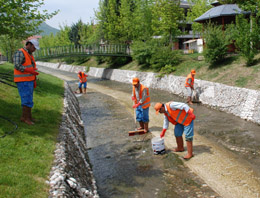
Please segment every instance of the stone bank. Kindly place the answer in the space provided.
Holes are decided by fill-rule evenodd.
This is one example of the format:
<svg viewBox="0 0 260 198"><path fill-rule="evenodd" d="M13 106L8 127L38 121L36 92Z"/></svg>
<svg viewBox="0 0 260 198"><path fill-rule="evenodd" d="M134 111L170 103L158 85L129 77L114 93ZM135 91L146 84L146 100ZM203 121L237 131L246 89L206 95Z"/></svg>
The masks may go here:
<svg viewBox="0 0 260 198"><path fill-rule="evenodd" d="M203 104L222 111L233 114L241 118L255 123L260 124L260 91L243 88L234 87L218 83L195 79L195 86L198 99ZM140 79L141 83L151 88L157 89L164 90L169 92L180 96L185 97L186 91L184 87L185 77L170 75L159 78L156 76L159 74L148 72L140 72L127 70L111 69L98 68L90 67L88 74L93 77L102 78L108 79L125 83L131 83L132 78L137 77ZM81 70L85 71L85 67L79 66L68 65L56 63L37 62L37 64L55 69L59 69L72 72L77 72Z"/></svg>

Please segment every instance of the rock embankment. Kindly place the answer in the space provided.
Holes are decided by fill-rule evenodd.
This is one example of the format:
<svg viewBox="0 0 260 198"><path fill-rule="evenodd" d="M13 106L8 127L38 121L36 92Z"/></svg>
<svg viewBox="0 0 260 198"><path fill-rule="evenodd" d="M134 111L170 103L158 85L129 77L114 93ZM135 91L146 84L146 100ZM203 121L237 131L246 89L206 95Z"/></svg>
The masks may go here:
<svg viewBox="0 0 260 198"><path fill-rule="evenodd" d="M195 85L197 96L200 102L213 108L218 109L225 112L233 114L243 119L251 121L260 124L260 91L241 88L229 86L223 84L217 83L201 80L195 79ZM156 73L131 71L127 70L111 69L98 68L90 67L88 74L91 76L95 77L108 79L126 83L131 83L132 77L139 77L142 83L148 87L167 91L174 94L184 97L186 94L186 90L184 89L185 77L170 75L158 78ZM76 72L80 70L86 71L84 67L68 65L50 63L42 62L38 62L37 64L55 69L59 69L72 72Z"/></svg>
<svg viewBox="0 0 260 198"><path fill-rule="evenodd" d="M75 96L66 82L65 84L64 111L57 144L56 143L55 158L54 163L51 171L49 180L50 188L49 197L69 197L96 198L98 197L96 183L92 171L87 153L86 140L83 124L80 115L80 110L77 98Z"/></svg>

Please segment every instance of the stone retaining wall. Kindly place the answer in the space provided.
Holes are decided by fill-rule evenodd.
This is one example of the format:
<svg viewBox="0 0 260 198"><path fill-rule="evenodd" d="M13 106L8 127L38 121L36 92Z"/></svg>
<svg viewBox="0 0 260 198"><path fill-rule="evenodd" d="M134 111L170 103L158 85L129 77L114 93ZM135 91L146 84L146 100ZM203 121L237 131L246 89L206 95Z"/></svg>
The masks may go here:
<svg viewBox="0 0 260 198"><path fill-rule="evenodd" d="M195 79L195 85L197 96L201 103L228 113L230 113L249 121L260 124L260 91L252 90L248 89L229 86L223 84L217 83L201 80ZM95 77L108 79L126 83L131 83L132 77L139 77L141 83L151 88L153 88L167 91L180 96L185 97L186 91L184 87L185 77L175 76L171 75L165 76L161 78L156 77L157 73L132 71L126 70L110 69L98 68L90 67L88 74L91 76ZM72 72L85 71L85 67L68 65L64 65L42 62L38 62L36 63L43 66L50 67L56 69L60 69Z"/></svg>
<svg viewBox="0 0 260 198"><path fill-rule="evenodd" d="M78 101L71 89L67 83L65 83L64 111L61 125L59 134L58 143L56 144L55 157L54 164L51 171L50 176L49 182L50 186L49 197L60 197L69 198L73 197L90 198L98 198L96 183L93 176L92 170L90 166L87 150L86 144L86 140L83 123L80 116L80 110L79 106Z"/></svg>

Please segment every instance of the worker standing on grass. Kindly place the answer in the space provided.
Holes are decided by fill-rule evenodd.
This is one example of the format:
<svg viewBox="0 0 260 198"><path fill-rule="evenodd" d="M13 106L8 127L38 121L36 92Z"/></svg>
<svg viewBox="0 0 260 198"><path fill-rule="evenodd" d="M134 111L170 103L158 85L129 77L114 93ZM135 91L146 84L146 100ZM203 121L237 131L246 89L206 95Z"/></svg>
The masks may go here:
<svg viewBox="0 0 260 198"><path fill-rule="evenodd" d="M82 84L84 88L84 93L86 93L87 83L87 79L88 75L81 71L78 72L78 76L80 83L79 81L78 87L80 91L81 94L82 92Z"/></svg>
<svg viewBox="0 0 260 198"><path fill-rule="evenodd" d="M188 96L187 99L187 103L191 105L193 104L192 101L192 95L194 88L194 79L196 72L193 68L190 73L190 75L189 73L186 79L185 84L185 85L187 92Z"/></svg>
<svg viewBox="0 0 260 198"><path fill-rule="evenodd" d="M164 113L164 120L163 129L160 135L161 138L163 138L168 128L170 121L174 126L175 124L174 134L176 139L177 147L172 151L177 152L182 152L184 151L183 140L182 136L184 131L187 146L187 150L188 152L186 156L184 156L184 159L189 159L193 157L193 148L192 144L194 133L194 125L193 120L195 119L195 115L193 113L193 109L188 106L187 104L178 102L169 102L165 104L160 103L156 103L154 107L155 111L156 109L156 114L160 113Z"/></svg>
<svg viewBox="0 0 260 198"><path fill-rule="evenodd" d="M33 101L33 92L35 87L36 89L36 76L40 74L39 73L35 71L37 70L36 65L34 58L32 54L36 49L39 49L39 43L37 39L32 39L28 41L27 40L25 47L18 50L14 55L14 81L17 85L19 94L21 99L22 111L22 115L20 119L21 121L26 123L26 124L30 125L34 124L32 116L31 110L34 104Z"/></svg>
<svg viewBox="0 0 260 198"><path fill-rule="evenodd" d="M140 128L137 129L140 130L144 129L145 134L146 133L150 130L148 129L149 117L149 111L150 103L149 88L148 88L141 84L138 78L133 78L132 84L133 84L132 100L133 100L135 104L134 103L133 108L137 108L135 109L136 113L136 119L139 123L140 124Z"/></svg>

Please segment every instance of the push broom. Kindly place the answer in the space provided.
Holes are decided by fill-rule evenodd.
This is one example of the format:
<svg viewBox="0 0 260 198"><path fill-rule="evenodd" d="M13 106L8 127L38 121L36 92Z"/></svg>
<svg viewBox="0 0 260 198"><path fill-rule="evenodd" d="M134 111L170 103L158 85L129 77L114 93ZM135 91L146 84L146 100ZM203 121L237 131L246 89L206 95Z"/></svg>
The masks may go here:
<svg viewBox="0 0 260 198"><path fill-rule="evenodd" d="M136 111L134 108L134 114L135 126L135 130L134 131L130 131L128 132L129 136L140 135L145 134L144 129L138 130L137 128L136 115Z"/></svg>

